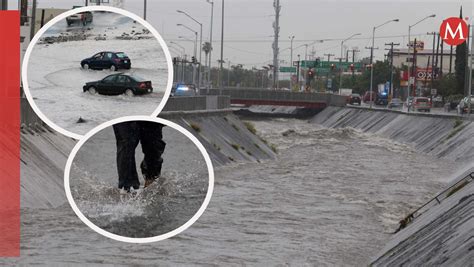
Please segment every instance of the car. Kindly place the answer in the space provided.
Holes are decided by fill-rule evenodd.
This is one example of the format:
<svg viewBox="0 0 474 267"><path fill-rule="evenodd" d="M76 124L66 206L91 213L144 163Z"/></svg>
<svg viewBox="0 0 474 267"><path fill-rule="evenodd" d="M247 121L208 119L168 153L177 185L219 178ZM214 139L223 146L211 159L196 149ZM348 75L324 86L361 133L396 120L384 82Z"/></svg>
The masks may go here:
<svg viewBox="0 0 474 267"><path fill-rule="evenodd" d="M403 104L402 100L398 98L394 98L389 102L388 107L389 108L391 109L396 108L401 108Z"/></svg>
<svg viewBox="0 0 474 267"><path fill-rule="evenodd" d="M131 61L129 57L123 52L116 52L104 51L95 54L91 57L82 60L80 64L83 69L98 69L96 70L105 69L109 69L115 71L121 69L131 69Z"/></svg>
<svg viewBox="0 0 474 267"><path fill-rule="evenodd" d="M369 92L371 91L367 91L364 95L363 97L363 101L366 102L375 101L376 99L376 95L377 95L375 91ZM371 96L372 94L372 98Z"/></svg>
<svg viewBox="0 0 474 267"><path fill-rule="evenodd" d="M356 104L361 105L361 97L360 95L355 93L356 94L351 94L349 98L349 104L353 105Z"/></svg>
<svg viewBox="0 0 474 267"><path fill-rule="evenodd" d="M112 74L107 76L101 80L98 81L88 82L83 86L83 91L93 94L97 93L107 95L115 95L124 94L128 96L143 94L147 94L153 92L152 82L135 75L128 75L121 73L117 74Z"/></svg>
<svg viewBox="0 0 474 267"><path fill-rule="evenodd" d="M176 83L172 88L171 92L171 96L195 96L198 94L196 86L194 84Z"/></svg>
<svg viewBox="0 0 474 267"><path fill-rule="evenodd" d="M82 12L68 16L66 19L67 25L70 26L73 24L81 24L85 26L86 25L89 23L92 23L93 19L93 15L92 12L88 11L84 11L86 12Z"/></svg>
<svg viewBox="0 0 474 267"><path fill-rule="evenodd" d="M474 113L474 109L469 105L474 105L474 95L471 95L471 97L464 97L459 103L457 107L458 113L459 114L465 114L469 113L469 107L470 109L470 113Z"/></svg>
<svg viewBox="0 0 474 267"><path fill-rule="evenodd" d="M416 111L423 111L430 112L432 104L431 103L430 99L426 97L414 97L412 102L413 104L413 110Z"/></svg>

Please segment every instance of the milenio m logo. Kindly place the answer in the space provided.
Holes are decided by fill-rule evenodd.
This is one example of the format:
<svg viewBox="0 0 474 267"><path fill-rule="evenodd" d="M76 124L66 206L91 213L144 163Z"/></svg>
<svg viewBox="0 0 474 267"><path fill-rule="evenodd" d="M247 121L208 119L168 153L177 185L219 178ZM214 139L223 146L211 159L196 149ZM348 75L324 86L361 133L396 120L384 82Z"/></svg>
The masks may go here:
<svg viewBox="0 0 474 267"><path fill-rule="evenodd" d="M452 46L456 46L461 44L465 42L469 36L468 25L464 19L457 17L451 17L444 20L441 25L440 30L440 35L443 41L447 44Z"/></svg>

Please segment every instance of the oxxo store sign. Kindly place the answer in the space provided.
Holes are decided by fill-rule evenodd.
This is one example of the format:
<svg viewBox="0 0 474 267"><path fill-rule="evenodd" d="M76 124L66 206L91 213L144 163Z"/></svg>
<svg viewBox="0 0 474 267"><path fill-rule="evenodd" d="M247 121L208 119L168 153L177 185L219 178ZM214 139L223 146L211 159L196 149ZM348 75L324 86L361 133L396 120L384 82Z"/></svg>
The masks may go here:
<svg viewBox="0 0 474 267"><path fill-rule="evenodd" d="M436 71L432 72L432 68L417 68L417 72L416 79L422 81L430 81L431 79L435 79L435 81L438 77L438 75Z"/></svg>

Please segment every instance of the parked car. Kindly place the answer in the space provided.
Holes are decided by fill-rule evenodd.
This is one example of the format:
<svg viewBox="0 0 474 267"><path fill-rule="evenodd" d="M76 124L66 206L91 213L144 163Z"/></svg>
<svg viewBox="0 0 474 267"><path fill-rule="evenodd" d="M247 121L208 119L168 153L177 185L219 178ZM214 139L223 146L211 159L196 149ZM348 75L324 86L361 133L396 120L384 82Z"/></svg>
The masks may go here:
<svg viewBox="0 0 474 267"><path fill-rule="evenodd" d="M67 25L70 26L73 24L81 24L85 26L86 25L89 23L92 23L93 19L93 15L92 12L88 11L84 11L86 12L82 12L68 16L66 19Z"/></svg>
<svg viewBox="0 0 474 267"><path fill-rule="evenodd" d="M351 94L349 98L349 104L353 105L356 104L361 105L361 97L360 95L355 93L356 94Z"/></svg>
<svg viewBox="0 0 474 267"><path fill-rule="evenodd" d="M367 91L364 95L363 97L363 101L366 102L370 102L370 100L375 101L377 95L375 91L369 92L371 91ZM372 92L372 98L370 97L371 95Z"/></svg>
<svg viewBox="0 0 474 267"><path fill-rule="evenodd" d="M92 94L96 94L97 93L107 95L115 95L124 94L128 96L151 93L153 90L151 81L142 78L135 75L128 75L120 73L107 76L101 80L87 83L83 86L83 91L86 92L87 91Z"/></svg>
<svg viewBox="0 0 474 267"><path fill-rule="evenodd" d="M103 51L81 61L81 67L84 69L109 69L113 71L120 69L131 69L131 61L129 57L123 52L115 52Z"/></svg>
<svg viewBox="0 0 474 267"><path fill-rule="evenodd" d="M193 84L176 83L172 88L171 92L171 96L195 96L198 94L196 86Z"/></svg>
<svg viewBox="0 0 474 267"><path fill-rule="evenodd" d="M430 99L426 97L414 97L412 102L414 111L423 111L430 112L432 105Z"/></svg>
<svg viewBox="0 0 474 267"><path fill-rule="evenodd" d="M470 109L470 113L474 113L474 110L472 105L474 105L474 96L469 97L471 98L467 97L463 98L459 103L457 107L458 114L465 114L469 113L469 107Z"/></svg>
<svg viewBox="0 0 474 267"><path fill-rule="evenodd" d="M394 98L389 102L388 107L389 108L391 109L396 108L401 108L403 104L402 100L398 98Z"/></svg>

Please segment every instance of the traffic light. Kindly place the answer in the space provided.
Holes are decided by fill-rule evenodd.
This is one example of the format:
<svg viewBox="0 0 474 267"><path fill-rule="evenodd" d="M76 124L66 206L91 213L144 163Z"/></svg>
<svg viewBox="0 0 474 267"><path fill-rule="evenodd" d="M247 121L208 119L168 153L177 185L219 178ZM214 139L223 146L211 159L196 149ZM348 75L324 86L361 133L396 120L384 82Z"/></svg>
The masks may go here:
<svg viewBox="0 0 474 267"><path fill-rule="evenodd" d="M173 57L173 58L172 62L173 60L173 65L177 65L177 61L178 61L177 57Z"/></svg>
<svg viewBox="0 0 474 267"><path fill-rule="evenodd" d="M196 57L194 56L192 56L191 61L193 64L196 64L197 60L196 62Z"/></svg>

